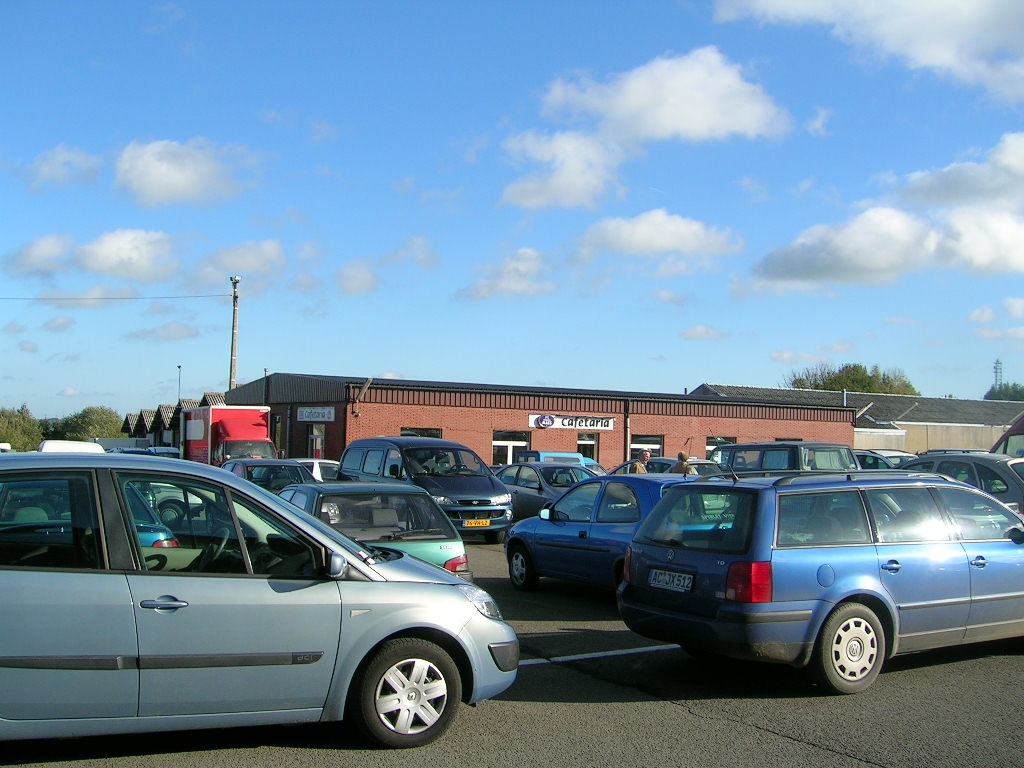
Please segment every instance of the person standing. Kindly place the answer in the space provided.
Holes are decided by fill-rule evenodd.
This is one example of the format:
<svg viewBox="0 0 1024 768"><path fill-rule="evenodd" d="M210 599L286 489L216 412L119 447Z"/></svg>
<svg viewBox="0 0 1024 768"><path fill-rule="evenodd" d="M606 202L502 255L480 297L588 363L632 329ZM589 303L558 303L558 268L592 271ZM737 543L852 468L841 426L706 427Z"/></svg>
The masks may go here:
<svg viewBox="0 0 1024 768"><path fill-rule="evenodd" d="M651 451L647 449L640 450L640 452L637 460L629 467L629 473L647 473L647 463L651 456Z"/></svg>
<svg viewBox="0 0 1024 768"><path fill-rule="evenodd" d="M678 462L669 469L669 473L688 474L697 474L696 468L689 464L688 455L685 451L679 451L677 455Z"/></svg>

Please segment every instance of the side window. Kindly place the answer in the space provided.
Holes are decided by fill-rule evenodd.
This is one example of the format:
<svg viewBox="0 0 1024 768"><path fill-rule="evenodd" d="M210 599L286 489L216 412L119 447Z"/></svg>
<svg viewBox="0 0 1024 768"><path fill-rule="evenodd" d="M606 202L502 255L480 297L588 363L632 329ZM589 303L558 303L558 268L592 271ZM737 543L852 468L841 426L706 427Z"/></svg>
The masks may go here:
<svg viewBox="0 0 1024 768"><path fill-rule="evenodd" d="M915 542L949 540L950 532L928 488L905 488L871 489L866 492L870 511L877 530L879 543Z"/></svg>
<svg viewBox="0 0 1024 768"><path fill-rule="evenodd" d="M101 569L103 565L98 517L93 485L89 473L69 473L61 475L26 475L22 477L7 475L0 485L0 567Z"/></svg>
<svg viewBox="0 0 1024 768"><path fill-rule="evenodd" d="M345 452L341 466L344 469L355 471L359 471L362 465L362 461L365 454L364 450L360 449L353 449Z"/></svg>
<svg viewBox="0 0 1024 768"><path fill-rule="evenodd" d="M385 462L385 471L384 476L388 478L404 479L405 475L403 468L401 453L395 447L388 450Z"/></svg>
<svg viewBox="0 0 1024 768"><path fill-rule="evenodd" d="M367 474L380 475L383 462L384 453L383 449L368 449L363 464L362 471Z"/></svg>
<svg viewBox="0 0 1024 768"><path fill-rule="evenodd" d="M792 464L789 449L775 450L777 449L770 449L763 451L760 463L760 468L765 469L783 469L792 468Z"/></svg>
<svg viewBox="0 0 1024 768"><path fill-rule="evenodd" d="M1006 481L995 472L988 467L978 464L976 468L978 475L978 487L985 491L998 497L1007 493L1009 489Z"/></svg>
<svg viewBox="0 0 1024 768"><path fill-rule="evenodd" d="M515 484L515 479L518 468L514 465L507 467L498 473L497 477L502 483L511 484Z"/></svg>
<svg viewBox="0 0 1024 768"><path fill-rule="evenodd" d="M596 499L601 489L601 483L594 482L585 484L567 492L552 508L552 519L561 521L576 522L589 522L593 512Z"/></svg>
<svg viewBox="0 0 1024 768"><path fill-rule="evenodd" d="M253 574L285 579L310 579L316 575L318 560L314 547L297 532L288 527L285 523L264 510L234 495L232 499L239 526L244 535L245 548Z"/></svg>
<svg viewBox="0 0 1024 768"><path fill-rule="evenodd" d="M867 519L860 495L855 491L821 493L781 494L778 500L778 517L777 542L780 547L860 544L872 542Z"/></svg>
<svg viewBox="0 0 1024 768"><path fill-rule="evenodd" d="M168 476L127 473L118 476L118 485L124 502L132 509L132 499L144 497L156 516L149 524L135 523L135 531L143 570L156 572L223 573L247 574L244 553L230 505L221 487L190 480L181 480Z"/></svg>
<svg viewBox="0 0 1024 768"><path fill-rule="evenodd" d="M960 488L937 487L937 494L949 512L962 537L967 540L986 540L1007 538L1007 532L1012 528L1021 528L1021 520L1008 511L992 503L983 495Z"/></svg>
<svg viewBox="0 0 1024 768"><path fill-rule="evenodd" d="M517 481L517 485L528 488L535 489L540 489L540 479L536 470L531 467L522 467Z"/></svg>
<svg viewBox="0 0 1024 768"><path fill-rule="evenodd" d="M640 518L640 506L634 491L629 484L617 482L610 482L605 485L605 490L598 509L597 522L610 523L637 522Z"/></svg>
<svg viewBox="0 0 1024 768"><path fill-rule="evenodd" d="M946 460L938 463L937 472L962 482L979 487L979 483L972 466L969 462L952 460Z"/></svg>

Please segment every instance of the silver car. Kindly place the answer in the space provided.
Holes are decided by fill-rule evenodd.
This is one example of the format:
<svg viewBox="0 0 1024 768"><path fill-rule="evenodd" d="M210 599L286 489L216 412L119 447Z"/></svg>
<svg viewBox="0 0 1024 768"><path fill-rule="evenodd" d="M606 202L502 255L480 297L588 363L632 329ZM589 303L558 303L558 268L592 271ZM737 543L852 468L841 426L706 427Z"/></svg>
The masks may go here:
<svg viewBox="0 0 1024 768"><path fill-rule="evenodd" d="M6 456L0 469L0 614L8 617L0 644L0 739L27 739L352 719L373 742L390 747L415 747L432 741L452 724L461 702L472 703L500 694L514 682L518 668L519 641L489 594L452 574L395 550L358 544L268 492L221 469L194 463L123 454L25 454ZM129 499L154 500L179 546L144 545L134 527Z"/></svg>

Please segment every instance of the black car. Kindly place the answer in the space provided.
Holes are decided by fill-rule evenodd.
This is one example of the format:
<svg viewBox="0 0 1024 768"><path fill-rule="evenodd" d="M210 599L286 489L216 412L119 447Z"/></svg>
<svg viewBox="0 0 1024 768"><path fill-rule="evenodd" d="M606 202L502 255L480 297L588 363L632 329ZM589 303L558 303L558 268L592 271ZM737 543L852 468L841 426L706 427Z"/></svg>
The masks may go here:
<svg viewBox="0 0 1024 768"><path fill-rule="evenodd" d="M564 494L567 489L578 482L598 475L580 464L548 462L520 462L496 468L495 473L497 477L511 493L513 519L518 520L536 515L542 509L549 506Z"/></svg>
<svg viewBox="0 0 1024 768"><path fill-rule="evenodd" d="M1004 454L968 451L937 451L927 453L919 458L900 465L901 470L936 472L980 488L1018 512L1024 511L1024 459Z"/></svg>

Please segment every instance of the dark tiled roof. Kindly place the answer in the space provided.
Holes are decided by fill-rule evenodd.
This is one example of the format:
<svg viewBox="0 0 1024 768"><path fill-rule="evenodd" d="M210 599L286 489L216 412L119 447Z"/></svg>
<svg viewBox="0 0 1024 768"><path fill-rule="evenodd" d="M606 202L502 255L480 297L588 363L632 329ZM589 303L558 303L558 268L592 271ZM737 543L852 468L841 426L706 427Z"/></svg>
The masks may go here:
<svg viewBox="0 0 1024 768"><path fill-rule="evenodd" d="M908 423L958 424L1008 426L1024 411L1024 401L971 400L884 394L779 388L761 388L725 385L702 384L688 396L704 400L712 399L748 403L763 403L834 407L853 407L857 412L856 426L864 428L888 428L895 422Z"/></svg>

